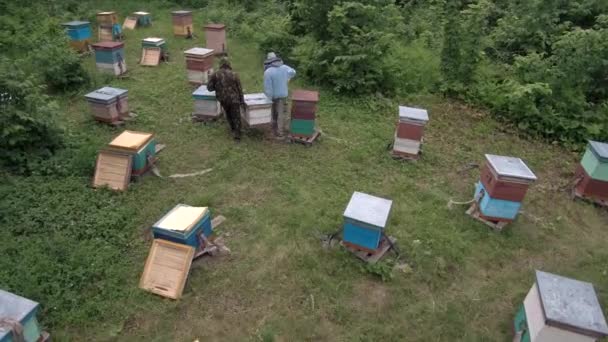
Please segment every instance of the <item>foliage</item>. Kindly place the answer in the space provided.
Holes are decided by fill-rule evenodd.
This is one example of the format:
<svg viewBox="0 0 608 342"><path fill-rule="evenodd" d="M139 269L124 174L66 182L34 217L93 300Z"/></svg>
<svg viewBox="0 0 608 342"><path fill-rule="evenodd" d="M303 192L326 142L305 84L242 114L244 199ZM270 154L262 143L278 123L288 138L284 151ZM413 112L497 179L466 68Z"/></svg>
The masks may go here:
<svg viewBox="0 0 608 342"><path fill-rule="evenodd" d="M32 166L42 158L49 157L61 144L60 132L56 126L54 120L57 115L57 107L44 92L44 86L38 84L36 79L32 75L27 76L17 63L2 59L0 65L0 165L15 172L30 172Z"/></svg>
<svg viewBox="0 0 608 342"><path fill-rule="evenodd" d="M90 76L82 66L80 59L74 51L70 50L66 50L64 41L62 45L49 44L40 48L40 58L36 61L38 69L42 70L43 77L50 89L61 91L74 90L90 83Z"/></svg>

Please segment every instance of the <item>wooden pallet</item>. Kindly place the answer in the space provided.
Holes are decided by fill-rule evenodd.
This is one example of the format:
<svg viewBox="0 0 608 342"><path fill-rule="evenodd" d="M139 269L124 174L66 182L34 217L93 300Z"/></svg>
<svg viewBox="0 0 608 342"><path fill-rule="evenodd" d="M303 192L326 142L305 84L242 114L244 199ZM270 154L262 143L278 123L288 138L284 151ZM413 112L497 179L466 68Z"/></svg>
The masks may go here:
<svg viewBox="0 0 608 342"><path fill-rule="evenodd" d="M292 135L290 133L287 137L290 142L295 143L299 143L309 147L321 136L321 132L320 131L316 131L313 135L309 137L297 135Z"/></svg>
<svg viewBox="0 0 608 342"><path fill-rule="evenodd" d="M573 188L571 194L571 198L574 200L579 199L608 209L608 200L604 200L593 198L589 196L580 193L575 189L577 188Z"/></svg>
<svg viewBox="0 0 608 342"><path fill-rule="evenodd" d="M347 245L342 240L339 244L347 250L354 254L359 259L370 264L374 264L378 262L393 246L397 240L397 239L391 236L387 237L383 236L378 248L375 253L371 253L367 250L359 249L351 245Z"/></svg>
<svg viewBox="0 0 608 342"><path fill-rule="evenodd" d="M390 153L391 157L395 160L405 161L416 162L419 160L421 153L421 151L418 156L407 156L399 154L397 154L392 151Z"/></svg>
<svg viewBox="0 0 608 342"><path fill-rule="evenodd" d="M466 211L466 214L470 216L476 220L483 223L488 226L492 228L495 232L500 232L507 226L509 222L501 221L491 221L484 218L482 216L478 208L478 207L477 203L473 203L470 208Z"/></svg>

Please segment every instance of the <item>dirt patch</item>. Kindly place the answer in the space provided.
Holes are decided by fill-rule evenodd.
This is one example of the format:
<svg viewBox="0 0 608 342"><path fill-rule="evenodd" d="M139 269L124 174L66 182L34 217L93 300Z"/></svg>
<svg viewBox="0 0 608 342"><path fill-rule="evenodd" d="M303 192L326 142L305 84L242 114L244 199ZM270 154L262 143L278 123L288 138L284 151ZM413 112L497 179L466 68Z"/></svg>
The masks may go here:
<svg viewBox="0 0 608 342"><path fill-rule="evenodd" d="M386 310L390 304L391 296L389 288L384 284L379 282L368 280L360 281L354 286L353 295L351 300L351 304L357 311L372 312L378 312Z"/></svg>

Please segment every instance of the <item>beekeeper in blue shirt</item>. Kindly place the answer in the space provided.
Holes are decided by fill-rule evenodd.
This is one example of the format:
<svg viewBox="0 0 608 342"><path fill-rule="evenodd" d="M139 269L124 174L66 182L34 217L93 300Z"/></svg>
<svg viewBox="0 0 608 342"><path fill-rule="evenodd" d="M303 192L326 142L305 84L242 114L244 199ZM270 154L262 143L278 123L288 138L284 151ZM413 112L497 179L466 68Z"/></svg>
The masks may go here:
<svg viewBox="0 0 608 342"><path fill-rule="evenodd" d="M265 69L264 76L264 92L267 97L272 100L272 125L274 134L277 139L284 139L286 134L289 130L289 117L287 100L288 96L288 83L296 75L296 71L292 68L284 64L282 60L274 53L270 51L264 64Z"/></svg>

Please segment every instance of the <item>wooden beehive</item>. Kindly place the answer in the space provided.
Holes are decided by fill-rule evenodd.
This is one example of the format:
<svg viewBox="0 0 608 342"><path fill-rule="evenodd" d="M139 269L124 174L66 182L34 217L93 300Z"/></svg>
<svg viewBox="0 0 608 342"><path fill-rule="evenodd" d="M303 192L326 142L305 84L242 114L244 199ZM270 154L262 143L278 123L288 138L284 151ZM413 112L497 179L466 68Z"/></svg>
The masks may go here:
<svg viewBox="0 0 608 342"><path fill-rule="evenodd" d="M122 42L103 41L92 45L95 52L95 60L97 69L101 72L114 74L115 75L121 75L127 72L127 66L125 60L124 43Z"/></svg>
<svg viewBox="0 0 608 342"><path fill-rule="evenodd" d="M388 220L393 201L359 192L354 192L344 213L343 236L343 243L350 247L374 253L378 249Z"/></svg>
<svg viewBox="0 0 608 342"><path fill-rule="evenodd" d="M174 243L169 241L157 239L153 241L144 269L140 282L140 288L158 295L174 299L179 299L183 292L195 251L194 247L186 245Z"/></svg>
<svg viewBox="0 0 608 342"><path fill-rule="evenodd" d="M220 105L216 98L215 92L211 92L207 90L207 87L203 85L199 87L192 93L194 101L194 110L193 115L199 118L204 119L211 119L219 117L220 113Z"/></svg>
<svg viewBox="0 0 608 342"><path fill-rule="evenodd" d="M184 53L186 61L186 67L188 82L195 85L207 84L210 76L213 72L213 65L214 57L213 50L204 48L195 47L187 50Z"/></svg>
<svg viewBox="0 0 608 342"><path fill-rule="evenodd" d="M226 31L226 26L223 24L209 24L205 26L206 48L214 50L215 54L223 54L227 52Z"/></svg>
<svg viewBox="0 0 608 342"><path fill-rule="evenodd" d="M257 126L270 125L272 121L272 101L263 93L256 93L254 94L245 94L244 97L246 105L246 110L242 112L242 117L248 126Z"/></svg>
<svg viewBox="0 0 608 342"><path fill-rule="evenodd" d="M49 340L49 336L42 332L37 319L37 313L39 308L39 304L31 300L0 289L0 319L11 320L19 323L22 328L22 336L25 341L45 341ZM0 342L13 342L13 329L6 325L0 325Z"/></svg>
<svg viewBox="0 0 608 342"><path fill-rule="evenodd" d="M200 240L201 236L209 238L212 234L211 216L207 207L193 207L183 204L179 204L153 225L152 230L155 239L161 239L191 246L197 249L201 245Z"/></svg>
<svg viewBox="0 0 608 342"><path fill-rule="evenodd" d="M133 17L137 18L137 26L144 27L149 26L153 23L152 22L151 14L147 12L143 11L137 11L132 14Z"/></svg>
<svg viewBox="0 0 608 342"><path fill-rule="evenodd" d="M399 119L395 133L395 138L393 150L393 155L402 156L407 158L416 159L420 154L424 131L424 128L428 122L429 118L427 110L423 109L403 106L399 106Z"/></svg>
<svg viewBox="0 0 608 342"><path fill-rule="evenodd" d="M191 37L194 33L193 28L193 19L191 11L180 10L178 11L173 11L172 14L173 31L175 36L187 37Z"/></svg>
<svg viewBox="0 0 608 342"><path fill-rule="evenodd" d="M91 41L92 34L89 21L72 21L62 24L65 28L67 33L70 38L70 46L77 51L82 52L88 51Z"/></svg>
<svg viewBox="0 0 608 342"><path fill-rule="evenodd" d="M523 305L516 316L514 324L515 331L519 336L519 341L542 342L592 342L602 338L608 336L608 326L598 300L592 284L536 270L536 282L525 298Z"/></svg>
<svg viewBox="0 0 608 342"><path fill-rule="evenodd" d="M105 12L98 12L96 16L98 25L111 26L118 23L118 18L116 12L112 11L107 11Z"/></svg>
<svg viewBox="0 0 608 342"><path fill-rule="evenodd" d="M109 87L104 87L85 95L85 97L89 103L94 118L98 121L108 123L115 123L119 121L123 118L129 116L128 94L128 90L124 89Z"/></svg>
<svg viewBox="0 0 608 342"><path fill-rule="evenodd" d="M108 149L122 152L130 154L132 157L132 175L140 175L146 172L151 167L156 159L156 140L152 133L139 132L126 130L108 144Z"/></svg>

